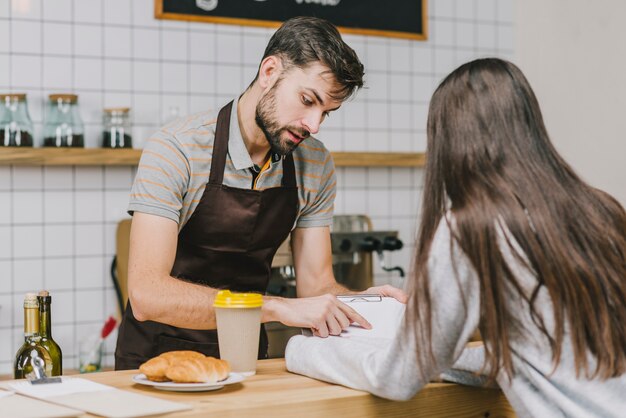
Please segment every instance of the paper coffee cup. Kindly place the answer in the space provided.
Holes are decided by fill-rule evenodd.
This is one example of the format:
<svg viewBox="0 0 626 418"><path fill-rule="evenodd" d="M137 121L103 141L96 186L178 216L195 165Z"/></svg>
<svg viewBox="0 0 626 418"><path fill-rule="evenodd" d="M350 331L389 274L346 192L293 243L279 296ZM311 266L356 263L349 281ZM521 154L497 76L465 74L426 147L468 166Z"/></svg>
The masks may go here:
<svg viewBox="0 0 626 418"><path fill-rule="evenodd" d="M220 358L229 362L232 371L248 376L256 374L256 364L258 355L261 319L262 295L253 293L233 293L228 290L221 290L217 294L214 304L216 315L218 339Z"/></svg>

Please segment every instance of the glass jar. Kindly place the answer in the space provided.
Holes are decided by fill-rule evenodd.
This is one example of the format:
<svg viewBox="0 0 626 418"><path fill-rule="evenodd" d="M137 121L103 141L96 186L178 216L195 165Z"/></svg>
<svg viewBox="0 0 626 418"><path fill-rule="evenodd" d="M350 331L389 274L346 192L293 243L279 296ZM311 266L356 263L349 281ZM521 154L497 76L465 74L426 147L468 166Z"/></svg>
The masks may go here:
<svg viewBox="0 0 626 418"><path fill-rule="evenodd" d="M49 100L46 110L46 115L44 125L44 147L84 147L84 126L78 108L78 96L73 94L50 94Z"/></svg>
<svg viewBox="0 0 626 418"><path fill-rule="evenodd" d="M104 108L103 123L102 146L104 148L132 148L131 124L130 119L130 108Z"/></svg>
<svg viewBox="0 0 626 418"><path fill-rule="evenodd" d="M29 147L33 147L33 124L28 111L26 98L26 94L0 94L0 146Z"/></svg>

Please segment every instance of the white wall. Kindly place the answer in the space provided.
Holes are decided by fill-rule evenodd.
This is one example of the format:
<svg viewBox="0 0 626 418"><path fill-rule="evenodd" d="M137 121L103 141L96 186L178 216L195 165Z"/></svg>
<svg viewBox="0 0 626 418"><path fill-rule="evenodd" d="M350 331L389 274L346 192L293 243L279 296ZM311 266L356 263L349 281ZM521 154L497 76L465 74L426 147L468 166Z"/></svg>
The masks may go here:
<svg viewBox="0 0 626 418"><path fill-rule="evenodd" d="M130 106L134 115L133 143L137 147L167 117L170 106L178 106L183 114L226 103L250 83L272 29L153 19L153 0L0 0L0 91L27 92L37 140L40 144L45 98L49 93L68 92L78 93L88 147L98 147L102 109L106 106ZM32 167L0 166L0 374L11 372L13 357L22 340L22 303L24 292L48 288L53 296L54 336L63 349L65 367L76 367L77 343L85 336L98 331L108 314L117 312L108 267L115 250L115 227L124 216L134 169L130 167ZM481 55L513 57L513 0L430 0L428 14L429 40L417 41L369 36L345 36L348 43L357 51L366 68L367 88L324 123L318 137L333 151L374 151L417 152L425 150L425 122L430 95L440 79L458 65ZM342 168L337 170L338 188L335 210L338 214L367 213L372 219L374 228L399 230L406 247L389 255L388 264L408 268L413 246L415 219L422 189L421 168ZM375 283L402 283L375 266ZM107 363L111 365L115 335L107 343Z"/></svg>
<svg viewBox="0 0 626 418"><path fill-rule="evenodd" d="M600 1L584 0L517 0L516 21L516 61L527 76L538 97L550 135L557 148L582 177L591 184L610 193L626 207L626 26L623 21L626 14L626 3L622 0L604 0Z"/></svg>

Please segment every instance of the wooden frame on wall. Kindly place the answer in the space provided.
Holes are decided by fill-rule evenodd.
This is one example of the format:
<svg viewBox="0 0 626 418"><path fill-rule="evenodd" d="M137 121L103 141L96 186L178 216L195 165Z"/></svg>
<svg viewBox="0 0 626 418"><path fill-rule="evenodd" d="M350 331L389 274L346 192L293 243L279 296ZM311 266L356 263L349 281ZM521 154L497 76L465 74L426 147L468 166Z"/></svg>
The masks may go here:
<svg viewBox="0 0 626 418"><path fill-rule="evenodd" d="M155 17L159 19L184 20L189 21L264 27L278 27L284 20L300 15L317 16L328 20L337 26L342 33L422 40L427 40L427 0L395 0L391 3L378 0L211 0L155 0Z"/></svg>

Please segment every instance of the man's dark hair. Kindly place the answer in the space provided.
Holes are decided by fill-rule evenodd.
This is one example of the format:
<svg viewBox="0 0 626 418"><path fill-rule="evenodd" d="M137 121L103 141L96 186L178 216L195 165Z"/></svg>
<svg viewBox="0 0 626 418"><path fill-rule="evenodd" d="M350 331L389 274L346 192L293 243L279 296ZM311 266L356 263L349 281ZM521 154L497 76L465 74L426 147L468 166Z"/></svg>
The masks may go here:
<svg viewBox="0 0 626 418"><path fill-rule="evenodd" d="M326 20L314 17L296 17L288 20L273 34L265 50L262 60L269 56L277 56L281 58L286 69L292 66L303 68L314 62L319 62L329 68L340 87L333 95L334 99L343 101L351 96L355 91L363 86L364 67L353 49L345 43L336 27Z"/></svg>

